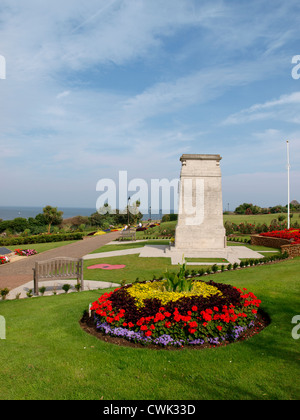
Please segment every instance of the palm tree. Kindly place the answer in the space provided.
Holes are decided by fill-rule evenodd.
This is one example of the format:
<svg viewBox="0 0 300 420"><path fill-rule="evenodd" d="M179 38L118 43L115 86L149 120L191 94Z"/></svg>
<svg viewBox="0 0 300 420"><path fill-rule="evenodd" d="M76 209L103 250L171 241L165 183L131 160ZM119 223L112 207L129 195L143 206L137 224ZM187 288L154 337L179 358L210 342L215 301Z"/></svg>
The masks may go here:
<svg viewBox="0 0 300 420"><path fill-rule="evenodd" d="M57 207L52 207L49 205L44 208L43 209L43 214L47 223L48 223L48 233L50 233L51 226L54 222L54 224L59 224L62 222L63 218L62 219L63 212L57 210Z"/></svg>

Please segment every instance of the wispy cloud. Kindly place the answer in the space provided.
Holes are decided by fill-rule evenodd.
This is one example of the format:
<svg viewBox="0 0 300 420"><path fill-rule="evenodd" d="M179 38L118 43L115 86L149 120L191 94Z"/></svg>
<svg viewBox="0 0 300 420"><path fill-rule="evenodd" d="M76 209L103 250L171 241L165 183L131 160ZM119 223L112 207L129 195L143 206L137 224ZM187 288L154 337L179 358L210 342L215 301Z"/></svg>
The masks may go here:
<svg viewBox="0 0 300 420"><path fill-rule="evenodd" d="M298 53L298 2L292 0L288 2L274 1L254 0L250 3L237 1L159 0L90 0L86 2L71 0L46 2L1 0L0 54L6 57L7 79L0 81L0 144L2 148L0 167L2 175L9 170L17 175L26 173L32 179L26 188L38 191L41 197L51 194L56 197L55 184L69 187L68 178L83 186L83 180L92 183L87 190L92 191L100 176L112 176L126 165L135 176L178 177L180 153L223 153L222 166L240 173L240 167L253 165L253 171L259 172L264 158L257 158L259 148L266 153L273 142L273 157L275 162L281 140L286 134L297 135L297 130L279 125L281 121L289 124L300 123L299 110L300 94L290 75L291 56ZM3 198L10 199L11 190L5 187L0 191ZM242 123L250 124L248 130L242 130ZM253 144L253 150L247 153L246 146Z"/></svg>
<svg viewBox="0 0 300 420"><path fill-rule="evenodd" d="M231 115L224 120L222 124L238 124L250 122L258 120L271 119L277 119L279 118L283 120L296 123L300 123L300 118L299 114L300 108L300 92L299 91L289 94L283 95L276 99L260 104L256 104L246 109L242 110L237 113Z"/></svg>

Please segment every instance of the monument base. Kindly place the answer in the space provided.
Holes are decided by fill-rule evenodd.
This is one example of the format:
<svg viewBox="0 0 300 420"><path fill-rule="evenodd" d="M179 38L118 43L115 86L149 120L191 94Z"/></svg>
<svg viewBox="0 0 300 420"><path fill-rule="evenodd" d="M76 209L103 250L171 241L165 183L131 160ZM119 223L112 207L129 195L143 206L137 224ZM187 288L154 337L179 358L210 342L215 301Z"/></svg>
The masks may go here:
<svg viewBox="0 0 300 420"><path fill-rule="evenodd" d="M227 264L226 261L231 264L236 263L240 263L241 259L245 258L250 259L250 258L255 259L264 257L263 255L244 246L229 246L225 248L216 249L196 250L190 248L182 249L177 249L173 246L167 247L164 252L164 256L171 258L172 265L175 265L184 263L186 258L201 258L204 262L188 262L188 265L212 265L211 259L224 259L224 262L218 262L217 265Z"/></svg>
<svg viewBox="0 0 300 420"><path fill-rule="evenodd" d="M178 251L187 250L185 249L196 251L203 251L212 249L221 250L226 248L227 240L224 227L216 227L212 230L203 229L202 227L192 226L177 226L175 236L175 249Z"/></svg>

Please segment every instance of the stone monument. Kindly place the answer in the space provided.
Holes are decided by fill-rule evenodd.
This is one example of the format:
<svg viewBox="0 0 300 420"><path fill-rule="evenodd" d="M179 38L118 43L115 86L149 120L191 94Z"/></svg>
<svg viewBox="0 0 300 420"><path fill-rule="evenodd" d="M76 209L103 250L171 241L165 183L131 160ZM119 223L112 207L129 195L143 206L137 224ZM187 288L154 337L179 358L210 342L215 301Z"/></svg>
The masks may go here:
<svg viewBox="0 0 300 420"><path fill-rule="evenodd" d="M189 251L221 250L226 248L226 240L225 229L223 223L223 211L221 179L220 160L222 159L220 155L200 154L183 154L180 159L182 164L180 178L179 206L178 221L175 232L175 244L174 251L180 251L185 253Z"/></svg>

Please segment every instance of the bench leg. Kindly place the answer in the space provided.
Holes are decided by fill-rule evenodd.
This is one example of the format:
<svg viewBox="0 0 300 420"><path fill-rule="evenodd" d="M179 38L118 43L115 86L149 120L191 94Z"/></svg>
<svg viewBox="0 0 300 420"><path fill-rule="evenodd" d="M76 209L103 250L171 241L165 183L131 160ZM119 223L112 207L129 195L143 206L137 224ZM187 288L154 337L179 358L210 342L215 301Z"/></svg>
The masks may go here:
<svg viewBox="0 0 300 420"><path fill-rule="evenodd" d="M85 290L84 289L83 271L83 259L81 259L80 264L80 277L81 291Z"/></svg>
<svg viewBox="0 0 300 420"><path fill-rule="evenodd" d="M34 294L38 296L39 292L38 287L38 283L37 274L35 268L33 268L33 272L34 288Z"/></svg>

